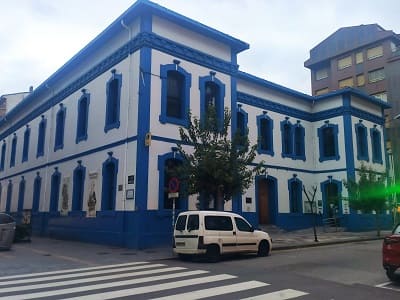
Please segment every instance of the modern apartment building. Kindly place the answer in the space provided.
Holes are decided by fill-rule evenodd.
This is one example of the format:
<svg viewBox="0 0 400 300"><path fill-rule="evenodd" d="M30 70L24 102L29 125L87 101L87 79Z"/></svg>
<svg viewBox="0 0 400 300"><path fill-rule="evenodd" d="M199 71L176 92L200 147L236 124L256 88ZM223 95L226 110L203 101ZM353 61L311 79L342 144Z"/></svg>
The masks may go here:
<svg viewBox="0 0 400 300"><path fill-rule="evenodd" d="M310 50L310 57L304 64L311 72L312 95L317 96L348 87L353 87L359 89L369 95L377 97L384 101L388 101L392 108L385 111L387 133L386 138L386 148L389 154L393 152L393 157L397 178L400 178L399 158L400 154L400 121L396 119L400 112L400 36L390 30L386 30L377 24L368 24L341 28Z"/></svg>

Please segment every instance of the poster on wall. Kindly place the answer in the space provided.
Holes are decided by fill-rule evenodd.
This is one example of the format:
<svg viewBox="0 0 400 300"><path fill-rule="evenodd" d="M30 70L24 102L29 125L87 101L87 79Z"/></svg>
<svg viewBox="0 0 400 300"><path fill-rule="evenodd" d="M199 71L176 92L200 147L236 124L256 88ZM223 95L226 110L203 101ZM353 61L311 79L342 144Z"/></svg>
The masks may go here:
<svg viewBox="0 0 400 300"><path fill-rule="evenodd" d="M70 178L68 177L64 177L66 178L63 178L62 188L61 199L61 210L60 214L63 216L67 216L68 215L69 203L69 192Z"/></svg>
<svg viewBox="0 0 400 300"><path fill-rule="evenodd" d="M87 202L87 217L96 217L97 194L96 190L98 185L97 184L97 177L98 179L97 173L89 173L90 185L88 197Z"/></svg>

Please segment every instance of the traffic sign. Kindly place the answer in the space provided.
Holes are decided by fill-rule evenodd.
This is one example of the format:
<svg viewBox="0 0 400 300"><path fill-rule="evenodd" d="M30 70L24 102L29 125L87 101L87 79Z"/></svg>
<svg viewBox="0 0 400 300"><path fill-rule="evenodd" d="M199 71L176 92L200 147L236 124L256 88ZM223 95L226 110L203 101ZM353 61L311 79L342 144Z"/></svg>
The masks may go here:
<svg viewBox="0 0 400 300"><path fill-rule="evenodd" d="M179 179L175 177L173 177L169 180L168 185L168 189L169 193L175 193L179 191Z"/></svg>

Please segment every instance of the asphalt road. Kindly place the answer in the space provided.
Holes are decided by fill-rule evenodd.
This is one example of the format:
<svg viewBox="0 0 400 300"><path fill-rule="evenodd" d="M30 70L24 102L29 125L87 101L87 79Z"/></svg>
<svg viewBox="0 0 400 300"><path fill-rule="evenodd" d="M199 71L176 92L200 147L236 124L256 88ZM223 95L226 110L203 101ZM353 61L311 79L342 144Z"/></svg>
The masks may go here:
<svg viewBox="0 0 400 300"><path fill-rule="evenodd" d="M0 252L0 299L33 299L37 298L56 299L72 298L83 299L111 299L121 297L128 299L147 299L162 298L168 296L172 299L261 299L265 300L302 299L324 300L361 299L400 299L400 284L392 284L388 282L381 264L381 241L359 242L310 248L276 251L270 257L260 258L253 255L226 257L219 263L211 264L201 260L196 260L187 262L176 259L157 259L157 255L153 256L151 250L144 253L125 249L94 245L53 241L47 249L30 244L15 244L12 252Z"/></svg>

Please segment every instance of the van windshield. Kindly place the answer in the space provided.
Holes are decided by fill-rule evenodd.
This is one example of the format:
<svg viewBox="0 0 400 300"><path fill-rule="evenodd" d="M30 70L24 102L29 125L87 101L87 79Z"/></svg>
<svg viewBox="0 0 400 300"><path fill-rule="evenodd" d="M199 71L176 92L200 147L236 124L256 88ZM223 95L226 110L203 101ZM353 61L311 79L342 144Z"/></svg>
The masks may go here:
<svg viewBox="0 0 400 300"><path fill-rule="evenodd" d="M181 215L183 216L179 216L176 222L176 224L175 229L181 231L183 231L185 229L187 216L185 215Z"/></svg>

